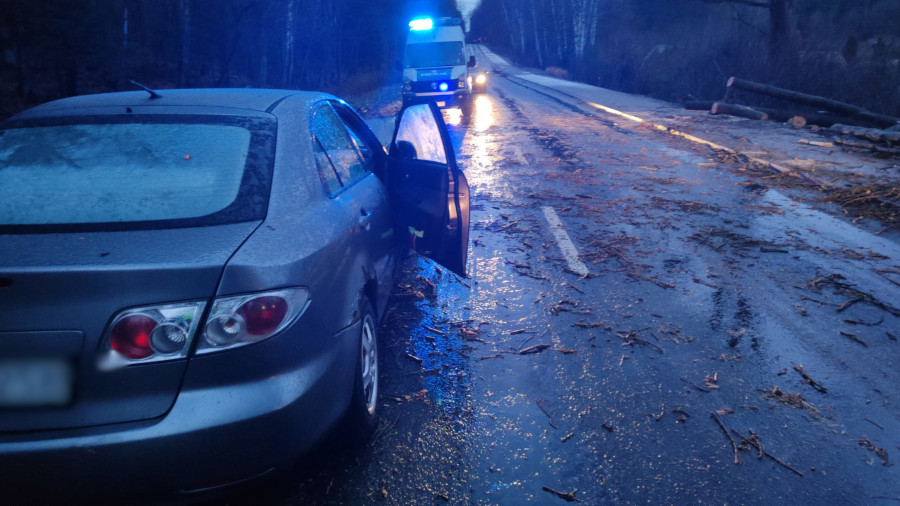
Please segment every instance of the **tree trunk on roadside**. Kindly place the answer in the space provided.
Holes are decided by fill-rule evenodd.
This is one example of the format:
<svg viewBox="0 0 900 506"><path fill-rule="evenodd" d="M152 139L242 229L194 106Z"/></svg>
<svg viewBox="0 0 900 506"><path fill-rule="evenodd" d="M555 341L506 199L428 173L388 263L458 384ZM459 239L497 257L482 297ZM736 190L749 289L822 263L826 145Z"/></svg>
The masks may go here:
<svg viewBox="0 0 900 506"><path fill-rule="evenodd" d="M797 43L795 35L796 29L795 10L794 6L795 0L769 0L769 15L770 19L769 42L769 63L774 79L793 85L791 78L797 63Z"/></svg>
<svg viewBox="0 0 900 506"><path fill-rule="evenodd" d="M180 71L179 85L183 88L188 86L188 77L190 69L191 29L191 17L190 6L191 0L181 0L180 10L181 10L182 31Z"/></svg>

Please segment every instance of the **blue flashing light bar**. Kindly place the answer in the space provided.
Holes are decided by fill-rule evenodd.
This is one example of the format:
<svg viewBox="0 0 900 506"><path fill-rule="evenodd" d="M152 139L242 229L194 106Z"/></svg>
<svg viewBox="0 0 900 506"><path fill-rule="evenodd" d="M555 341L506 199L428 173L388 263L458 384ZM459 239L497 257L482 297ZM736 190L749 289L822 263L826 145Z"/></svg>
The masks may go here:
<svg viewBox="0 0 900 506"><path fill-rule="evenodd" d="M410 21L409 26L412 31L427 31L433 29L434 23L431 18L418 18Z"/></svg>

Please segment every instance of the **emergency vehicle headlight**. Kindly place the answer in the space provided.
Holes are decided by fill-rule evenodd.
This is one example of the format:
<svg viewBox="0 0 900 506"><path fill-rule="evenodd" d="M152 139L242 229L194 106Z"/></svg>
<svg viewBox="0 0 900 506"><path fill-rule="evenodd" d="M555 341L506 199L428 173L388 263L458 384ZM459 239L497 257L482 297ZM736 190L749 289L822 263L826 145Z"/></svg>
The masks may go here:
<svg viewBox="0 0 900 506"><path fill-rule="evenodd" d="M433 29L433 20L430 18L420 18L418 19L414 19L409 22L409 26L412 31L427 31Z"/></svg>
<svg viewBox="0 0 900 506"><path fill-rule="evenodd" d="M448 91L449 87L448 83L444 82L441 82L439 86L439 90L443 92Z"/></svg>

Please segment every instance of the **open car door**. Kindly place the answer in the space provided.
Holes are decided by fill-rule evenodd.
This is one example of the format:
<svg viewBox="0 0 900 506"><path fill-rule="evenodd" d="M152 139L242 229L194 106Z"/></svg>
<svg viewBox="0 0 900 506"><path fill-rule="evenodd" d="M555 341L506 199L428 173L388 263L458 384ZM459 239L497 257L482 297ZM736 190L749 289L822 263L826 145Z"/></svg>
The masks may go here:
<svg viewBox="0 0 900 506"><path fill-rule="evenodd" d="M389 151L388 178L398 230L404 236L409 235L413 248L460 275L465 276L468 247L469 223L469 188L465 176L457 165L452 144L440 110L433 102L409 102L398 114Z"/></svg>

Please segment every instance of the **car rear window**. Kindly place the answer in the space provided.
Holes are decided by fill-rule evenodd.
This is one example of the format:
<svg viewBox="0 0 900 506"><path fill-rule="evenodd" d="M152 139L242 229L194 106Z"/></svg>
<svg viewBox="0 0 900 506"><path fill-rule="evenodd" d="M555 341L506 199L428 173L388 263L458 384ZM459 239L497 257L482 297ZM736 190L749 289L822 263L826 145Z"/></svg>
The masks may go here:
<svg viewBox="0 0 900 506"><path fill-rule="evenodd" d="M269 193L275 122L256 118L185 117L167 116L166 118L128 117L126 121L94 118L90 121L61 124L28 124L0 130L0 227L22 231L64 227L102 229L183 227L247 221L264 217Z"/></svg>

